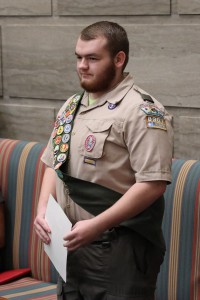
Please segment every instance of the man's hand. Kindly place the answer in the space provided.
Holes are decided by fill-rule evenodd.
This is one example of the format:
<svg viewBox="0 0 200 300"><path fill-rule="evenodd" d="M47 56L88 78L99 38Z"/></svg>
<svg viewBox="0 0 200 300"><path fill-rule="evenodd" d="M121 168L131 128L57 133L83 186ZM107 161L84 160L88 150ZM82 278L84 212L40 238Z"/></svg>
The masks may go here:
<svg viewBox="0 0 200 300"><path fill-rule="evenodd" d="M49 235L51 232L51 231L43 215L40 215L38 214L35 219L34 223L34 227L37 234L40 238L45 244L49 244L51 240L49 236Z"/></svg>
<svg viewBox="0 0 200 300"><path fill-rule="evenodd" d="M76 223L73 227L71 232L64 237L65 241L64 246L68 248L69 251L72 251L93 241L104 231L100 230L95 221L95 218L92 218L92 219L80 221Z"/></svg>

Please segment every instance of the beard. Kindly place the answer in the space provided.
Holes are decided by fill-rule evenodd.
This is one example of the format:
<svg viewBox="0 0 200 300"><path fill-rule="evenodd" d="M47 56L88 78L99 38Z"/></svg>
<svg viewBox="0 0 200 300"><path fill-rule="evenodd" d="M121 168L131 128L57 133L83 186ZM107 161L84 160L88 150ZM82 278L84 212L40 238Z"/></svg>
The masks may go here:
<svg viewBox="0 0 200 300"><path fill-rule="evenodd" d="M92 79L87 81L82 80L80 75L79 75L81 87L86 91L89 93L105 92L110 89L111 85L116 74L115 66L113 62L111 62L110 65L106 66L108 67L100 73L102 74L99 74L97 79Z"/></svg>

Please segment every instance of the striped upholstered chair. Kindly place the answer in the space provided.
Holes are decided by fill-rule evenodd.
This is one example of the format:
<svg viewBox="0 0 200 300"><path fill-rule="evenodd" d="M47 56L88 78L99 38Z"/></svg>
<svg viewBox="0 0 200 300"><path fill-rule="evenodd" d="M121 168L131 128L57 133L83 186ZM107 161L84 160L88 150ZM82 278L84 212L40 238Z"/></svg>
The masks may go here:
<svg viewBox="0 0 200 300"><path fill-rule="evenodd" d="M164 262L161 268L158 280L157 300L200 300L200 161L190 160L174 160L172 168L173 178L173 182L167 189L165 196L165 213L163 223L163 227L167 250Z"/></svg>
<svg viewBox="0 0 200 300"><path fill-rule="evenodd" d="M2 255L4 255L3 260L3 264L4 270L14 270L31 268L31 272L29 276L25 276L9 283L0 285L0 296L10 299L21 300L23 299L56 300L56 272L45 253L42 244L37 237L33 229L33 222L36 214L36 210L41 183L45 168L44 164L41 163L40 158L45 146L38 143L5 139L0 141L0 190L5 200L6 212L5 218L6 222L6 245ZM4 273L0 273L0 278L4 277Z"/></svg>
<svg viewBox="0 0 200 300"><path fill-rule="evenodd" d="M0 296L4 296L9 299L21 300L34 299L42 300L40 299L51 300L56 299L55 283L57 274L44 252L40 242L32 229L43 174L45 166L39 161L45 145L37 143L12 140L0 140L0 189L6 202L6 244L4 260L6 269L31 268L31 276L23 278L5 285L0 285ZM167 249L166 256L159 275L156 296L156 300L200 300L200 238L198 238L200 233L200 161L188 160L173 160L173 183L169 185L165 194L165 212L163 224L163 228Z"/></svg>

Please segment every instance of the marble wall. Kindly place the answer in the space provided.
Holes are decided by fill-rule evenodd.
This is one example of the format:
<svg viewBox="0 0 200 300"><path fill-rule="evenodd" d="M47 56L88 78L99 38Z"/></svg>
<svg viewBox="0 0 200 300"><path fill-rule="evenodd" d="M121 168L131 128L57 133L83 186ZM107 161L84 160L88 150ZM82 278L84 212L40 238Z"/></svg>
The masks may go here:
<svg viewBox="0 0 200 300"><path fill-rule="evenodd" d="M105 16L122 15L155 15L170 14L170 0L153 0L155 1L149 0L145 1L135 0L109 0L111 1L105 0L100 1L96 0L91 1L73 0L69 1L63 0L58 0L58 14L67 16L74 15L82 15L80 16L87 15L101 15Z"/></svg>
<svg viewBox="0 0 200 300"><path fill-rule="evenodd" d="M0 122L0 137L14 138L47 142L57 111L66 98L80 89L75 69L75 61L74 48L80 30L89 24L99 20L108 20L118 22L127 30L130 42L130 58L127 70L133 74L137 84L161 101L174 116L175 140L174 157L200 159L200 140L199 136L200 120L200 41L199 37L200 25L200 1L172 0L149 0L145 1L135 0L116 1L110 0L105 1L87 0L0 0Z"/></svg>
<svg viewBox="0 0 200 300"><path fill-rule="evenodd" d="M52 13L51 0L0 0L0 16L41 16L52 15Z"/></svg>

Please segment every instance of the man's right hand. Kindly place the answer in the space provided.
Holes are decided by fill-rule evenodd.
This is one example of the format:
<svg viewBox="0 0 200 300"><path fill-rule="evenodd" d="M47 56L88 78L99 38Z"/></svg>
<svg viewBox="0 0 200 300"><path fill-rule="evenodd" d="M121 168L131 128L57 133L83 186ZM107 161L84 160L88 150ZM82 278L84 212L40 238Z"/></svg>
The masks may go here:
<svg viewBox="0 0 200 300"><path fill-rule="evenodd" d="M51 241L49 234L50 236L51 231L44 217L38 214L35 219L34 224L34 228L37 234L40 238L45 244L49 244Z"/></svg>

